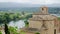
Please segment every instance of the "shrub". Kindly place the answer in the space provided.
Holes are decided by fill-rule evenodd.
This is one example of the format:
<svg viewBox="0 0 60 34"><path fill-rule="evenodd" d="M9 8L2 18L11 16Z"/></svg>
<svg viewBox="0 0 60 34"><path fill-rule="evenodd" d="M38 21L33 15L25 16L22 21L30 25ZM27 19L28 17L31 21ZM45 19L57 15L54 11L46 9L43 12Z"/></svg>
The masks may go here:
<svg viewBox="0 0 60 34"><path fill-rule="evenodd" d="M37 34L41 34L38 32L34 33Z"/></svg>
<svg viewBox="0 0 60 34"><path fill-rule="evenodd" d="M16 34L20 34L17 32L17 28L13 27L9 27L10 34L11 33Z"/></svg>

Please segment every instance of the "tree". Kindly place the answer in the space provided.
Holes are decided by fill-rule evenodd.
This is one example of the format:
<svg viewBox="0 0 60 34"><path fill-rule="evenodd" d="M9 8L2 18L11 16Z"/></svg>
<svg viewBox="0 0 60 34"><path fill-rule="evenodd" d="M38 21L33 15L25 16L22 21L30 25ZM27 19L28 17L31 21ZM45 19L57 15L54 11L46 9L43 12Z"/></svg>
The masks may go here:
<svg viewBox="0 0 60 34"><path fill-rule="evenodd" d="M8 27L8 26L5 22L5 27L4 31L5 29L5 34L10 34Z"/></svg>

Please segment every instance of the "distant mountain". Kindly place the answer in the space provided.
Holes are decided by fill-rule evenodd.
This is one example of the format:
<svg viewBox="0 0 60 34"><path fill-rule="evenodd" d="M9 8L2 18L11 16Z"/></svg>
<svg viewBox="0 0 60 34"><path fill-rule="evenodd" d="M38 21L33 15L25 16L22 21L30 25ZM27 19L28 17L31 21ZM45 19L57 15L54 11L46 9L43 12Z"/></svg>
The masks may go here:
<svg viewBox="0 0 60 34"><path fill-rule="evenodd" d="M8 2L0 2L0 8L11 8L18 7L16 8L27 7L37 7L44 6L46 5L38 4L27 4L29 3L25 4L24 3L20 3ZM52 7L60 7L60 4L48 4L45 6Z"/></svg>

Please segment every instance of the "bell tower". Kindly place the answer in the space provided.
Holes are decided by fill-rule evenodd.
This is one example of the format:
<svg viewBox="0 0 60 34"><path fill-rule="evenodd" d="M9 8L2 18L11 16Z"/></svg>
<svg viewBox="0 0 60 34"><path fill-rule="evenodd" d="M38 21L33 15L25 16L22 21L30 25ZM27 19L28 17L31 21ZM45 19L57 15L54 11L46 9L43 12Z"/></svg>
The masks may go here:
<svg viewBox="0 0 60 34"><path fill-rule="evenodd" d="M44 14L48 14L48 7L41 7L41 12Z"/></svg>

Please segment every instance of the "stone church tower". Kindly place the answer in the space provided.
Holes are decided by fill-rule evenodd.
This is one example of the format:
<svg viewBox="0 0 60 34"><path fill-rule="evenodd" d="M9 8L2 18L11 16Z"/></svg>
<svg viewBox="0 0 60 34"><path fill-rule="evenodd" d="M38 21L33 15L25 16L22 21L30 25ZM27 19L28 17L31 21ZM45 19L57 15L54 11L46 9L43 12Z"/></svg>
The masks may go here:
<svg viewBox="0 0 60 34"><path fill-rule="evenodd" d="M39 32L41 34L57 34L57 29L55 29L55 19L56 21L57 17L53 15L50 15L48 12L48 7L41 7L41 11L33 14L32 18L31 18L27 21L29 21L29 27L25 29L26 31L32 33Z"/></svg>

